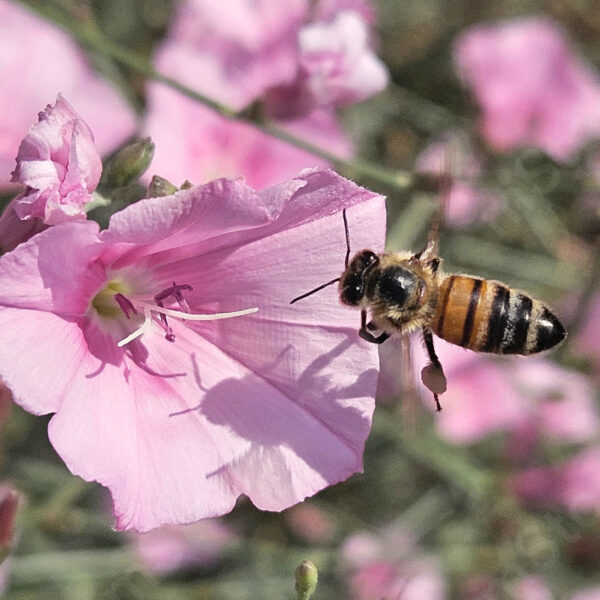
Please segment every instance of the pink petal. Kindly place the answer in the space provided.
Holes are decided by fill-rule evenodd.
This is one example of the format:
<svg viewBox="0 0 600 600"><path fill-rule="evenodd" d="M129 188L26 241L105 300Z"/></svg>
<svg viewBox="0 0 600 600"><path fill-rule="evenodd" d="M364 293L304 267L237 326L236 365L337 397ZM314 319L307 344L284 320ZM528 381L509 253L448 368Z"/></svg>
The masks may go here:
<svg viewBox="0 0 600 600"><path fill-rule="evenodd" d="M104 273L89 268L89 263L100 251L100 244L97 236L98 226L95 222L81 222L47 229L0 258L0 304L15 307L36 309L44 311L49 309L64 315L81 315L88 307L90 296L90 290L98 289L104 280ZM78 247L78 252L74 253L72 247Z"/></svg>
<svg viewBox="0 0 600 600"><path fill-rule="evenodd" d="M67 393L72 381L80 371L87 348L78 324L47 312L3 307L0 311L0 328L3 332L3 342L0 346L0 363L2 367L2 379L12 392L14 400L28 411L38 415L56 411L60 405L60 399ZM52 376L60 368L60 377Z"/></svg>
<svg viewBox="0 0 600 600"><path fill-rule="evenodd" d="M239 493L246 493L261 508L279 510L304 498L332 482L348 476L357 468L356 459L347 446L308 412L290 401L276 389L214 346L182 328L177 328L177 345L166 344L160 332L143 337L152 359L147 372L132 365L126 381L119 367L105 365L100 374L97 364L84 365L82 370L98 374L74 382L49 426L50 439L71 470L86 479L95 479L112 490L118 527L146 531L161 524L188 522L230 511ZM190 372L190 357L198 373L197 379ZM130 400L132 387L136 395L135 403ZM150 373L162 373L162 379ZM80 423L75 431L72 423Z"/></svg>

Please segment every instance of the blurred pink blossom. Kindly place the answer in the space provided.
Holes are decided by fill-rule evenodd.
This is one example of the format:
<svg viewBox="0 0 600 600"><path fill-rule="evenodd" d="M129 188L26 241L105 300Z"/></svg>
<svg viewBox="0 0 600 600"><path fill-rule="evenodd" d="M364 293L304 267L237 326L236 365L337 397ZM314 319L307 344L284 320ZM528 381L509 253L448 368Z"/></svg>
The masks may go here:
<svg viewBox="0 0 600 600"><path fill-rule="evenodd" d="M444 217L449 223L455 226L463 226L480 219L491 219L496 211L499 200L491 193L478 187L473 181L481 174L482 166L473 149L469 147L459 135L451 132L439 139L428 144L416 159L415 169L419 173L434 175L445 175L452 179L451 186L447 193ZM444 194L444 189L439 191Z"/></svg>
<svg viewBox="0 0 600 600"><path fill-rule="evenodd" d="M460 583L459 597L463 600L501 600L498 590L498 585L497 581L487 574L476 573L468 576Z"/></svg>
<svg viewBox="0 0 600 600"><path fill-rule="evenodd" d="M149 112L145 127L156 145L151 171L179 185L187 178L200 182L210 180L216 177L244 175L251 186L261 189L290 178L305 166L324 166L324 161L261 132L249 125L228 120L205 107L164 86L151 85L149 89ZM216 97L231 96L233 88L224 88L222 93L217 92L218 78L214 61L183 46L165 42L157 56L158 68ZM342 134L333 114L320 110L309 117L286 122L286 129L314 143L327 137L329 150L346 157L350 152L349 144Z"/></svg>
<svg viewBox="0 0 600 600"><path fill-rule="evenodd" d="M516 493L526 501L537 504L548 505L560 504L573 511L600 511L600 446L592 446L581 451L563 463L548 467L537 467L528 469L516 475L512 481L512 486Z"/></svg>
<svg viewBox="0 0 600 600"><path fill-rule="evenodd" d="M15 520L19 502L19 495L17 491L9 485L1 483L0 488L0 595L2 597L9 583L11 566L11 552L13 548L15 533Z"/></svg>
<svg viewBox="0 0 600 600"><path fill-rule="evenodd" d="M593 298L589 307L588 312L576 338L574 344L577 350L591 357L596 367L600 368L600 293ZM598 373L598 368L595 372Z"/></svg>
<svg viewBox="0 0 600 600"><path fill-rule="evenodd" d="M541 437L567 443L585 442L594 438L600 430L600 419L594 400L594 390L586 377L577 372L566 369L544 358L493 357L469 351L436 338L436 349L448 380L448 389L440 398L444 409L436 418L437 429L443 437L454 443L473 443L495 431L507 431L517 438L526 436L518 442L529 447ZM420 371L427 362L427 356L420 343L413 341L412 352L415 365L412 377L418 384ZM388 366L388 354L382 353L381 362L382 375L390 388L388 371L394 369L394 361ZM424 400L427 405L432 399L423 391ZM511 443L510 452L517 452Z"/></svg>
<svg viewBox="0 0 600 600"><path fill-rule="evenodd" d="M518 363L516 370L511 370L513 386L532 402L530 420L535 423L540 434L555 441L567 443L580 443L590 441L596 437L600 429L598 410L596 406L594 389L586 377L576 371L571 371L545 359L528 359Z"/></svg>
<svg viewBox="0 0 600 600"><path fill-rule="evenodd" d="M14 535L15 519L17 511L19 497L17 491L8 485L4 484L0 486L0 563L6 558L12 547Z"/></svg>
<svg viewBox="0 0 600 600"><path fill-rule="evenodd" d="M169 36L171 43L185 46L212 59L218 64L219 78L224 86L234 91L234 99L230 103L238 109L263 96L268 90L282 86L291 90L281 98L303 108L300 112L270 102L278 115L295 113L304 116L315 108L340 106L365 99L385 87L388 77L386 68L371 49L368 26L374 21L374 10L366 0L322 1L294 0L282 3L278 0L234 0L225 4L216 0L186 0L178 7ZM296 92L302 98L293 98Z"/></svg>
<svg viewBox="0 0 600 600"><path fill-rule="evenodd" d="M0 96L11 99L11 111L5 110L0 117L0 188L8 184L10 173L14 166L14 158L20 142L25 137L32 122L41 107L60 93L67 97L96 134L96 143L101 153L105 153L115 148L133 134L136 124L136 119L133 111L109 83L101 79L92 71L79 46L60 30L38 18L17 4L6 0L0 0Z"/></svg>
<svg viewBox="0 0 600 600"><path fill-rule="evenodd" d="M368 0L318 0L313 6L313 20L318 21L329 21L335 18L336 15L343 11L351 11L356 13L361 16L364 21L370 25L375 24L376 18L376 12L372 3Z"/></svg>
<svg viewBox="0 0 600 600"><path fill-rule="evenodd" d="M295 535L301 538L311 544L322 544L331 540L335 533L335 526L333 516L326 511L314 505L304 502L288 509L285 514L285 518L288 525Z"/></svg>
<svg viewBox="0 0 600 600"><path fill-rule="evenodd" d="M307 16L310 0L227 0L183 0L177 7L166 45L181 46L214 62L216 75L221 82L217 91L219 100L240 109L259 97L271 86L294 82L297 69L298 51L297 33ZM197 78L190 69L191 85L209 94L213 93L210 82L199 73ZM159 61L159 68L173 67Z"/></svg>
<svg viewBox="0 0 600 600"><path fill-rule="evenodd" d="M448 597L444 580L439 570L433 561L421 559L408 559L398 563L387 561L374 562L363 567L354 574L350 581L351 591L351 598L358 600L380 600L384 598L396 598L404 600L421 600L425 598L429 600L443 600Z"/></svg>
<svg viewBox="0 0 600 600"><path fill-rule="evenodd" d="M529 575L519 580L515 585L513 594L515 600L553 600L553 596L551 591L545 580L541 576Z"/></svg>
<svg viewBox="0 0 600 600"><path fill-rule="evenodd" d="M462 35L456 45L455 59L460 74L471 88L482 110L481 123L482 134L493 147L501 151L508 151L516 147L533 146L541 148L557 160L567 161L587 142L600 134L600 80L595 72L572 52L564 32L551 21L540 18L527 18L489 26L477 26Z"/></svg>
<svg viewBox="0 0 600 600"><path fill-rule="evenodd" d="M306 0L289 2L236 0L226 6L212 0L191 0L180 4L171 31L156 53L155 62L158 69L204 94L237 110L245 109L254 101L264 99L263 110L280 128L343 157L351 155L351 145L342 132L333 108L338 105L364 98L382 87L388 78L367 41L366 26L360 12L349 9L329 21L310 21L319 11ZM301 168L327 165L324 160L262 133L252 126L225 119L206 107L158 84L150 84L148 92L148 114L144 129L157 145L152 171L178 184L186 178L201 182L216 176L245 175L252 187L263 188L291 177Z"/></svg>
<svg viewBox="0 0 600 600"><path fill-rule="evenodd" d="M591 587L586 589L579 591L572 596L570 596L569 600L600 600L600 587Z"/></svg>
<svg viewBox="0 0 600 600"><path fill-rule="evenodd" d="M359 102L379 92L388 84L388 71L370 47L367 23L359 14L353 11L344 11L339 13L331 21L308 23L299 32L299 46L298 71L295 82L291 85L273 88L267 93L266 104L268 112L280 117L308 114L316 108L327 108L343 106Z"/></svg>
<svg viewBox="0 0 600 600"><path fill-rule="evenodd" d="M359 531L345 539L340 549L340 554L346 565L352 569L357 569L368 564L377 562L383 557L383 551L381 542L375 535L365 531Z"/></svg>
<svg viewBox="0 0 600 600"><path fill-rule="evenodd" d="M235 536L219 519L206 519L189 525L169 526L164 526L144 534L132 534L132 540L136 551L143 565L148 571L159 575L163 575L195 567L206 568L213 567L220 562L225 552L235 544Z"/></svg>
<svg viewBox="0 0 600 600"><path fill-rule="evenodd" d="M443 576L435 560L423 555L417 546L415 534L405 527L396 523L390 523L381 532L371 533L365 531L354 534L345 540L341 549L341 557L350 572L351 599L360 600L379 600L383 598L401 598L402 600L443 599L447 597L446 586Z"/></svg>
<svg viewBox="0 0 600 600"><path fill-rule="evenodd" d="M0 258L0 322L4 342L0 347L0 375L21 407L36 414L56 413L49 423L49 439L74 474L106 485L112 493L118 528L146 531L163 524L180 524L231 511L239 494L245 494L262 510L281 510L361 469L362 452L370 427L378 369L377 349L357 337L357 314L340 306L335 288L290 306L290 299L341 272L345 250L345 234L340 211L346 207L354 245L382 250L385 233L384 198L361 188L330 171L303 171L297 178L259 193L239 180L222 179L166 197L142 200L113 215L106 231L89 221L66 223L49 228ZM210 314L258 307L258 313L216 322Z"/></svg>

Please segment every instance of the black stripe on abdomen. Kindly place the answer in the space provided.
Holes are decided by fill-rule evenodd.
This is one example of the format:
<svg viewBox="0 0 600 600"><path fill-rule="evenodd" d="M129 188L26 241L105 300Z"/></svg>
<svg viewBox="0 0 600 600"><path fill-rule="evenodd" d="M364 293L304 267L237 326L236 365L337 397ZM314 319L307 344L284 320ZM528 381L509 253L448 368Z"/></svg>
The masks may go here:
<svg viewBox="0 0 600 600"><path fill-rule="evenodd" d="M470 339L473 328L476 310L479 303L482 284L483 283L481 279L473 279L474 284L470 294L468 310L465 319L463 326L462 339L459 346L467 347Z"/></svg>
<svg viewBox="0 0 600 600"><path fill-rule="evenodd" d="M509 313L510 289L505 286L497 284L495 293L490 310L485 344L482 349L483 352L499 353L500 348Z"/></svg>
<svg viewBox="0 0 600 600"><path fill-rule="evenodd" d="M500 348L500 352L506 354L523 354L525 351L532 307L532 299L522 293L518 293L509 300L508 315Z"/></svg>

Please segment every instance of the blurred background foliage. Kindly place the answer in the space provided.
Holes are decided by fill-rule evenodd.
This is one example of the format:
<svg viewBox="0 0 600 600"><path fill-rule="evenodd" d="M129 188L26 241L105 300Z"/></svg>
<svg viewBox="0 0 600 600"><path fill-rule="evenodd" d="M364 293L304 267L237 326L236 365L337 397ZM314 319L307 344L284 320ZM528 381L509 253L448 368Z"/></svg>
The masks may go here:
<svg viewBox="0 0 600 600"><path fill-rule="evenodd" d="M378 406L364 458L364 472L280 514L260 512L244 499L220 523L228 531L226 544L200 535L194 544L208 546L209 559L171 574L152 573L138 555L136 536L111 531L110 501L105 489L72 476L47 442L47 418L32 417L14 406L0 442L3 478L13 483L24 495L17 522L17 541L10 561L7 600L22 600L34 597L49 599L269 599L293 597L294 569L302 559L311 559L320 570L316 599L377 598L364 581L391 579L385 565L406 582L387 598L523 599L570 598L579 590L600 584L600 523L598 510L569 511L559 506L530 507L506 485L515 464L507 454L512 438L504 431L493 432L470 444L454 444L439 435L428 397L423 407L414 406L416 425L406 426L406 398L388 398ZM526 15L550 16L568 32L573 49L600 70L600 4L590 0L531 0L484 2L469 0L378 0L376 32L379 54L391 71L391 85L377 97L343 111L343 120L358 149L358 155L390 168L414 171L418 153L446 131L459 131L477 144L476 154L486 159L478 184L503 199L495 218L444 228L441 245L447 271L469 272L506 281L554 304L570 317L571 339L576 339L594 295L600 271L598 249L598 190L584 165L595 149L592 145L568 165L560 164L541 151L526 149L504 154L493 154L476 135L478 109L460 81L451 56L456 36L472 25ZM174 6L168 0L56 0L57 5L92 17L108 36L148 57L165 32ZM418 184L406 190L385 189L372 180L361 182L388 195L389 225L388 245L390 249L417 248L424 242L439 191ZM94 66L121 86L140 112L144 106L145 78L94 55ZM592 361L566 344L559 351L561 361L586 376L598 399L598 381ZM380 572L359 573L360 554L379 557ZM549 444L542 452L555 460L568 456L573 447Z"/></svg>

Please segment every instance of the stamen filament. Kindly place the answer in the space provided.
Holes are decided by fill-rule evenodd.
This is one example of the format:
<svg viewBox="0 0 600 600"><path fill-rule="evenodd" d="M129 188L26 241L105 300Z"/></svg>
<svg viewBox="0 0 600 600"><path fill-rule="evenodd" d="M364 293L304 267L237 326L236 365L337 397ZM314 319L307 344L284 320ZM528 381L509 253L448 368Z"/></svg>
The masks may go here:
<svg viewBox="0 0 600 600"><path fill-rule="evenodd" d="M152 322L152 312L155 312L185 320L200 321L217 320L231 318L251 314L259 311L258 307L236 311L223 313L203 314L193 314L148 304L144 302L138 302L137 304L142 307L145 317L144 323L127 337L117 343L117 347L122 347L143 334L150 329Z"/></svg>
<svg viewBox="0 0 600 600"><path fill-rule="evenodd" d="M197 314L184 312L148 304L144 302L137 302L140 306L144 307L144 311L148 308L153 311L159 313L189 321L193 321L218 320L236 317L254 313L258 311L258 307L251 308L237 311L221 313L205 314Z"/></svg>
<svg viewBox="0 0 600 600"><path fill-rule="evenodd" d="M122 340L117 343L117 347L121 347L129 343L150 329L152 322L152 316L150 310L144 305L144 311L145 319L142 325L128 336Z"/></svg>

